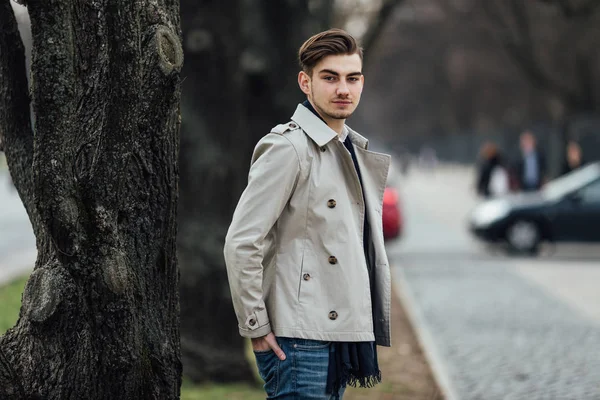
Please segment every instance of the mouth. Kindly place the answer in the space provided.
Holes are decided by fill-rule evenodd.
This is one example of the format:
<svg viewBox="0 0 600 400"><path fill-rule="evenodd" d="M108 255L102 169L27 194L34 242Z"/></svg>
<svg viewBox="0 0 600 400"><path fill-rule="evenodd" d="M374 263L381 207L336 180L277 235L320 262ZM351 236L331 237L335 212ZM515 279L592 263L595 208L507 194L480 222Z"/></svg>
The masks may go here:
<svg viewBox="0 0 600 400"><path fill-rule="evenodd" d="M352 103L352 101L343 100L339 100L337 101L333 101L334 104L347 105L353 104Z"/></svg>

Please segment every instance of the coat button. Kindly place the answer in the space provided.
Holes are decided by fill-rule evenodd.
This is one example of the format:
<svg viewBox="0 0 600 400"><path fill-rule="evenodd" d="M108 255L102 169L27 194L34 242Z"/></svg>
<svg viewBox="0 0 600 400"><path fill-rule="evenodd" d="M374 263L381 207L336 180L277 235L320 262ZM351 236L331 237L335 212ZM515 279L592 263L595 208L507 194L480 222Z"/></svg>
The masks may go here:
<svg viewBox="0 0 600 400"><path fill-rule="evenodd" d="M249 321L249 325L251 326L255 326L256 324L256 320L254 319L250 319Z"/></svg>
<svg viewBox="0 0 600 400"><path fill-rule="evenodd" d="M335 311L330 311L329 314L329 319L332 320L336 320L338 316L338 313Z"/></svg>
<svg viewBox="0 0 600 400"><path fill-rule="evenodd" d="M328 200L327 204L329 208L333 208L336 207L336 203L337 204L335 200L333 199L329 199L331 200Z"/></svg>
<svg viewBox="0 0 600 400"><path fill-rule="evenodd" d="M291 123L290 122L289 127L293 129L298 127L297 126L297 125L293 123Z"/></svg>
<svg viewBox="0 0 600 400"><path fill-rule="evenodd" d="M333 264L337 264L337 258L334 256L330 256L328 260L330 264L335 265Z"/></svg>
<svg viewBox="0 0 600 400"><path fill-rule="evenodd" d="M311 278L310 274L306 273L303 275L303 279L306 281L310 280Z"/></svg>
<svg viewBox="0 0 600 400"><path fill-rule="evenodd" d="M321 152L325 152L326 150L326 146L325 148L324 146L320 148Z"/></svg>

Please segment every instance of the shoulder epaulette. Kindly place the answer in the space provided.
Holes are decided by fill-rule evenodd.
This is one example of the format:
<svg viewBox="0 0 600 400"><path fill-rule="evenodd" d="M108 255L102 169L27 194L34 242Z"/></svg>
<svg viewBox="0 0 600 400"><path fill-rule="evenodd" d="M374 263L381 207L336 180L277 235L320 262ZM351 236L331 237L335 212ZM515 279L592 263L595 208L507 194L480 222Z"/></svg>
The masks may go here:
<svg viewBox="0 0 600 400"><path fill-rule="evenodd" d="M291 131L299 128L299 127L295 122L291 121L289 122L284 124L280 124L271 129L271 133L283 134L284 133L288 131Z"/></svg>

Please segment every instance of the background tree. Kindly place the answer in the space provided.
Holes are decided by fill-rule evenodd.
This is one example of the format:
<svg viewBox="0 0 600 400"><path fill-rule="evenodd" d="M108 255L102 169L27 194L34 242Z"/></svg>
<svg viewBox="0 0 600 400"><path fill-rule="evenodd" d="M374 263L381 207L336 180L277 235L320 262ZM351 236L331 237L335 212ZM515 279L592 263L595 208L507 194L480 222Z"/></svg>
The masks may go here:
<svg viewBox="0 0 600 400"><path fill-rule="evenodd" d="M38 259L23 293L21 313L17 324L0 338L0 399L177 399L180 385L178 278L175 240L178 175L177 171L180 86L180 70L183 60L180 36L179 5L177 0L138 1L102 0L92 2L76 0L29 1L27 5L31 20L33 43L30 90L26 79L24 50L9 0L0 0L0 134L13 180L30 218L37 241ZM31 126L30 95L33 105L35 128Z"/></svg>
<svg viewBox="0 0 600 400"><path fill-rule="evenodd" d="M531 2L522 2L515 0L508 1L493 1L480 3L497 41L528 80L545 95L546 101L554 125L547 144L551 159L551 170L556 174L563 160L565 148L570 134L570 126L574 120L582 114L592 114L600 111L600 82L598 71L600 60L596 50L600 44L600 1L562 0L542 0Z"/></svg>
<svg viewBox="0 0 600 400"><path fill-rule="evenodd" d="M600 20L600 1L561 1L543 0L531 2L510 1L486 1L480 4L496 39L527 78L537 87L546 92L548 99L554 103L553 115L557 120L574 113L599 110L600 104L597 74L600 58L595 50L600 43L600 38L598 24Z"/></svg>
<svg viewBox="0 0 600 400"><path fill-rule="evenodd" d="M396 6L373 49L368 60L375 60L368 72L369 81L354 123L358 129L379 132L386 143L403 144L416 151L424 144L433 145L445 157L462 161L473 161L480 142L485 138L497 141L509 152L516 151L516 135L526 127L536 126L536 131L545 144L562 154L562 145L545 139L559 137L553 132L561 129L562 122L583 115L590 117L598 114L599 83L597 46L600 39L598 2L586 0L541 0L529 2L492 0L484 2L473 0L409 0ZM590 138L590 151L594 143Z"/></svg>

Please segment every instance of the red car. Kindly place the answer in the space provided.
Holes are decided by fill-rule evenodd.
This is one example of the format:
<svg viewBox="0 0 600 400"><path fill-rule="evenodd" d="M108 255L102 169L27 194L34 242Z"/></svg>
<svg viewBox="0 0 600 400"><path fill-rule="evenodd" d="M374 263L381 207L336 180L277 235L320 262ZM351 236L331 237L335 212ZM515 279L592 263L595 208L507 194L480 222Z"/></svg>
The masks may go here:
<svg viewBox="0 0 600 400"><path fill-rule="evenodd" d="M387 186L384 193L382 214L383 222L383 229L384 239L394 239L400 237L402 233L403 223L400 205L399 195L396 189Z"/></svg>

